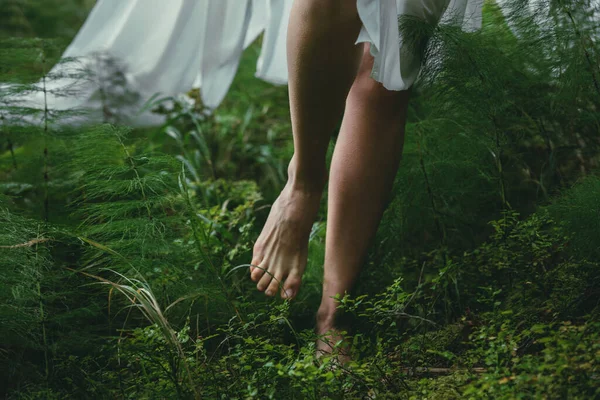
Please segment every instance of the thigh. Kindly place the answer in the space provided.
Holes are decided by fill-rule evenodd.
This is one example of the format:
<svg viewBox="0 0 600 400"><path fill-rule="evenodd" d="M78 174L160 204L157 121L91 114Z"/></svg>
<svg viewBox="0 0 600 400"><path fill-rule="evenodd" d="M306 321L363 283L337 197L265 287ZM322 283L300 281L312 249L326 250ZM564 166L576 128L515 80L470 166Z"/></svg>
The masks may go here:
<svg viewBox="0 0 600 400"><path fill-rule="evenodd" d="M383 84L372 77L372 73L375 63L375 59L371 53L369 43L363 43L362 57L356 78L354 82L349 96L354 99L360 98L365 101L373 101L373 104L380 104L381 101L395 105L407 103L409 95L410 89L406 90L394 90L386 89Z"/></svg>

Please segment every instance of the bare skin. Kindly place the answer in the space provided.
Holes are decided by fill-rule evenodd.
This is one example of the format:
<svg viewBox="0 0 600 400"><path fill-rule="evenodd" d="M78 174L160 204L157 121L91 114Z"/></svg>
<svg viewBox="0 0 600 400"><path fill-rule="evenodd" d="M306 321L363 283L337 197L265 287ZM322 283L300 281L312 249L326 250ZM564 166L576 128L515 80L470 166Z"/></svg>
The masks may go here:
<svg viewBox="0 0 600 400"><path fill-rule="evenodd" d="M281 298L293 298L298 292L307 261L308 240L314 219L318 211L321 197L321 192L295 189L292 184L287 184L273 205L271 211L263 229L254 247L254 257L252 264L260 267L251 269L251 279L256 282L258 290L263 291L269 296L273 296L280 291L280 285L284 284L281 293Z"/></svg>
<svg viewBox="0 0 600 400"><path fill-rule="evenodd" d="M343 339L336 327L337 302L333 296L343 295L351 290L365 261L369 245L375 234L382 216L399 166L404 140L404 130L409 98L409 91L390 91L370 77L374 59L365 45L362 63L347 100L345 112L332 160L330 175L323 291L321 303L317 316L317 333L326 337L317 343L318 350L331 353L331 346ZM340 362L348 358L347 350L342 345L342 356Z"/></svg>
<svg viewBox="0 0 600 400"><path fill-rule="evenodd" d="M355 1L341 0L296 0L293 4L287 38L290 106L294 143L294 155L288 169L288 183L273 206L264 228L255 245L252 264L261 268L251 268L251 279L257 283L257 288L272 296L279 292L279 283L284 281L282 295L288 299L297 296L307 259L308 237L317 212L326 178L326 153L331 135L343 114L345 100L356 75L361 57L361 49L354 44L361 27Z"/></svg>
<svg viewBox="0 0 600 400"><path fill-rule="evenodd" d="M271 296L279 292L284 299L297 296L306 265L309 234L318 210L322 191L326 181L325 158L330 137L340 118L344 115L331 166L328 205L328 219L322 300L317 316L316 332L324 338L317 343L320 352L330 353L335 343L343 339L336 323L337 306L334 296L350 292L364 262L369 244L377 230L401 157L409 93L388 90L369 76L374 62L367 46L354 44L361 26L353 0L295 0L288 32L289 89L295 152L288 169L289 181L273 205L262 232L255 245L252 264L261 268L251 268L251 278L260 290Z"/></svg>

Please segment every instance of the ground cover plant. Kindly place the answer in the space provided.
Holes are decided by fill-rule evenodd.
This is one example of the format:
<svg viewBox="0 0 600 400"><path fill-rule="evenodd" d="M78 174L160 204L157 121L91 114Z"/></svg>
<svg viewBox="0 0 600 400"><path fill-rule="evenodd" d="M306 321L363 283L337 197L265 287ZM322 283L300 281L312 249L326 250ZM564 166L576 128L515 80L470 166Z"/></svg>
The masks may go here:
<svg viewBox="0 0 600 400"><path fill-rule="evenodd" d="M1 0L0 82L12 83L0 95L0 392L7 399L119 398L218 399L259 398L288 399L600 399L600 179L598 175L600 110L600 49L594 2L554 0L547 15L519 0L505 4L503 13L495 2L485 2L483 30L466 34L448 26L433 28L400 20L430 40L415 39L426 64L411 104L403 159L389 205L355 291L338 298L352 351L352 362L340 365L333 356L315 357L314 313L319 303L326 225L325 200L310 238L309 263L300 294L293 302L266 298L249 282L246 264L270 205L282 187L292 147L286 88L269 85L252 78L259 48L249 47L225 104L207 115L196 92L147 106L165 117L164 125L148 128L130 128L118 104L127 99L106 97L105 112L98 121L75 125L59 123L70 118L87 119L82 110L31 109L13 100L15 93L47 91L46 83L58 78L49 72L93 5L85 1L59 2L52 8L39 1Z"/></svg>

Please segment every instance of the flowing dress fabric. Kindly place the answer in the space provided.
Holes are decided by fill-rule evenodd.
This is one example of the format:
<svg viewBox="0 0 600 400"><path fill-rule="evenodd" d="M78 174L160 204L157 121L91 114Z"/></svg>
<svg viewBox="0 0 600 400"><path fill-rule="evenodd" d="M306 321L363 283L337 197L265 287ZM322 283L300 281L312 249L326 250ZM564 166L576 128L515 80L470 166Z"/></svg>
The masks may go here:
<svg viewBox="0 0 600 400"><path fill-rule="evenodd" d="M92 65L95 54L101 53L117 59L125 68L124 75L129 86L140 94L140 104L154 95L173 96L189 91L193 87L200 88L203 103L210 108L216 108L223 100L234 78L243 52L260 34L264 33L256 74L258 78L276 84L285 84L287 79L286 35L292 0L98 0L85 23L63 56L76 57L85 65ZM375 59L373 77L390 90L406 90L413 84L419 73L421 60L404 42L398 26L398 16L406 15L419 18L432 23L444 22L459 24L466 30L475 30L481 26L481 7L483 0L357 0L358 13L363 24L357 43L368 42ZM98 78L81 90L78 97L50 96L48 105L59 110L77 107L100 108L98 97ZM52 86L58 92L61 85L68 85L68 79L60 79ZM51 73L58 76L65 67L59 63ZM32 103L39 102L41 97L32 95L26 102Z"/></svg>
<svg viewBox="0 0 600 400"><path fill-rule="evenodd" d="M420 56L413 51L413 47L404 39L399 27L399 17L404 16L416 18L430 24L436 24L441 21L445 23L455 24L468 31L473 31L481 28L482 18L482 0L357 0L358 10L363 26L357 41L370 43L371 53L375 59L372 76L390 90L406 90L412 86L419 74L421 63Z"/></svg>

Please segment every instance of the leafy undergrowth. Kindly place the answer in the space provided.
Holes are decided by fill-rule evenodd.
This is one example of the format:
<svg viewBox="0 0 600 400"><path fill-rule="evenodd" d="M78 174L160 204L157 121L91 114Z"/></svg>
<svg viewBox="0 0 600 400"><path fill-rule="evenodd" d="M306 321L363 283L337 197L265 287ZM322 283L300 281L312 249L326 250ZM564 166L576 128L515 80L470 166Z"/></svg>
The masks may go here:
<svg viewBox="0 0 600 400"><path fill-rule="evenodd" d="M59 222L45 222L23 212L10 196L3 199L1 265L4 272L1 308L5 387L11 387L10 398L63 398L67 396L105 398L438 398L593 398L600 395L600 323L599 319L600 277L593 241L580 239L580 232L598 236L599 208L591 199L600 197L600 178L589 177L528 217L509 210L490 223L492 233L487 240L462 253L443 247L423 253L418 258L388 257L383 269L418 272L415 279L404 273L372 294L348 295L338 298L353 360L340 366L334 355L316 358L312 322L303 316L315 310L319 275L314 258L322 254L323 231L316 231L311 239L311 266L302 295L297 301L265 300L251 287L245 265L258 227L255 214L262 197L253 181L192 180L172 157L138 151L128 131L104 125L76 135L48 139L48 153L67 147L74 155L62 163L55 189L74 188L66 193L71 213Z"/></svg>
<svg viewBox="0 0 600 400"><path fill-rule="evenodd" d="M578 3L561 2L546 19L521 7L525 2L513 2L511 14L502 14L493 3L486 4L484 27L479 33L462 33L446 26L435 30L425 53L425 68L411 100L404 156L391 200L354 292L339 297L340 323L350 345L351 362L340 366L334 354L348 343L332 343L333 356L315 357L314 313L320 302L327 208L321 210L310 237L309 264L296 300L266 299L247 278L251 250L272 202L286 180L286 164L293 152L286 89L265 84L252 78L260 47L249 47L227 100L217 111L206 113L195 91L154 108L166 118L162 127L125 129L117 101L129 92L113 87L118 99L106 102L105 122L71 127L56 123L80 113L28 108L0 93L0 273L0 387L6 399L114 398L221 399L589 399L600 398L600 179L594 173L600 157L597 73L597 27ZM60 76L44 75L60 53L62 40L12 38L0 41L0 81L15 83L10 94L45 92L45 82ZM36 0L21 14L18 2L7 0L6 12L16 26L24 15L35 15ZM47 7L36 18L46 22L54 8ZM73 19L81 9L72 4L64 8ZM49 35L63 30L49 24Z"/></svg>

